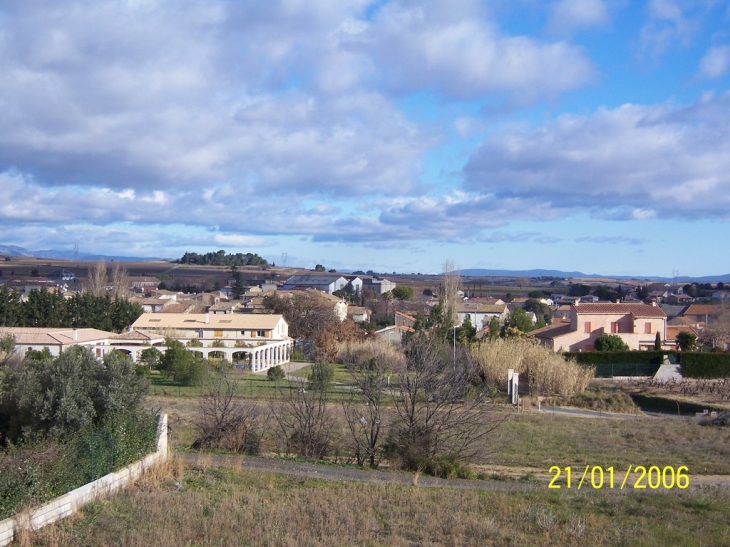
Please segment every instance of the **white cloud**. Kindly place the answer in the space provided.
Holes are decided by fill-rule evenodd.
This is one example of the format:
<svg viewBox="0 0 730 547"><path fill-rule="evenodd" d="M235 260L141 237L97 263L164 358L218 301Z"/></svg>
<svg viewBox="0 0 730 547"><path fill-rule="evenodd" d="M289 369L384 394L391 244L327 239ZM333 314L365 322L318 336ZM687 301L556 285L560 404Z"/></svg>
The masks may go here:
<svg viewBox="0 0 730 547"><path fill-rule="evenodd" d="M602 0L560 0L555 6L548 22L547 27L551 32L562 34L569 33L575 30L594 27L598 27L606 25L610 20L607 8L605 4Z"/></svg>
<svg viewBox="0 0 730 547"><path fill-rule="evenodd" d="M726 74L730 65L730 46L717 46L709 48L703 57L700 61L699 76L707 78L718 78Z"/></svg>
<svg viewBox="0 0 730 547"><path fill-rule="evenodd" d="M501 202L510 199L519 200L527 204L537 200L578 211L591 211L596 217L635 219L675 217L687 219L706 218L729 218L730 192L730 160L726 144L730 139L730 93L715 97L705 96L695 104L685 107L663 104L654 106L624 105L615 109L600 109L591 116L564 115L542 127L508 126L497 132L476 150L465 168L466 188L471 191L495 196Z"/></svg>

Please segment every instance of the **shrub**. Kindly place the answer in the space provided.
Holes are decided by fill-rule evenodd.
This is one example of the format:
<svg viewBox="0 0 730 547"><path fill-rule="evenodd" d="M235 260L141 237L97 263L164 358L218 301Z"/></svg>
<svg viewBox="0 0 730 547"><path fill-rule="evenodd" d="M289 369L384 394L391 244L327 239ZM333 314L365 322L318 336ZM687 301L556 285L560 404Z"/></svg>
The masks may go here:
<svg viewBox="0 0 730 547"><path fill-rule="evenodd" d="M40 361L30 360L21 369L7 372L0 393L0 440L3 444L46 435L56 438L60 438L94 424L100 424L110 415L139 410L148 386L147 378L137 374L135 365L128 356L117 352L109 353L100 364L88 347L74 346L61 353L57 358Z"/></svg>
<svg viewBox="0 0 730 547"><path fill-rule="evenodd" d="M267 380L276 382L279 381L283 381L286 377L285 373L281 366L277 365L277 366L272 367L267 370Z"/></svg>
<svg viewBox="0 0 730 547"><path fill-rule="evenodd" d="M730 377L730 354L724 353L694 353L684 352L680 354L682 375L686 377L695 378L721 378Z"/></svg>
<svg viewBox="0 0 730 547"><path fill-rule="evenodd" d="M620 336L615 334L603 334L597 338L594 345L596 351L628 351L631 349Z"/></svg>
<svg viewBox="0 0 730 547"><path fill-rule="evenodd" d="M308 377L309 389L314 390L322 391L328 388L334 376L334 366L325 362L318 362L313 364L312 369Z"/></svg>

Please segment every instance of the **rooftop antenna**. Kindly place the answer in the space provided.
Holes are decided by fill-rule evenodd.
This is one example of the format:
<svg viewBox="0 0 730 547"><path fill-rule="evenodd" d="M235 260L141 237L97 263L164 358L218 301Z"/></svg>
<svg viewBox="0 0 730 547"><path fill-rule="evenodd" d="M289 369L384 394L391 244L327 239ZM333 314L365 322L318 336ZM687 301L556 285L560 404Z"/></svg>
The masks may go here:
<svg viewBox="0 0 730 547"><path fill-rule="evenodd" d="M286 267L287 255L286 251L285 253L284 251L281 256L281 260L283 268L284 267Z"/></svg>
<svg viewBox="0 0 730 547"><path fill-rule="evenodd" d="M674 279L674 283L675 285L677 284L678 274L679 276L679 271L675 269L674 271L673 269L672 275Z"/></svg>
<svg viewBox="0 0 730 547"><path fill-rule="evenodd" d="M78 255L79 247L78 243L75 243L74 246L74 261L77 261L78 259Z"/></svg>

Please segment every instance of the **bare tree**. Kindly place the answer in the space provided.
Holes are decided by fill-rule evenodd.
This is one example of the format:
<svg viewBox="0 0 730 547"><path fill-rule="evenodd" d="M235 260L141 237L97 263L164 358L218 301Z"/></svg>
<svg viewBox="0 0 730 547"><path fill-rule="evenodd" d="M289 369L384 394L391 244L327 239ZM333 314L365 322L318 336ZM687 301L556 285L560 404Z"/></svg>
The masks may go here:
<svg viewBox="0 0 730 547"><path fill-rule="evenodd" d="M383 428L383 404L386 397L386 391L388 382L387 369L372 358L366 366L360 367L353 365L350 372L355 388L350 399L343 403L343 410L351 436L354 442L355 455L358 465L364 465L366 460L372 468L377 467L380 455L381 435Z"/></svg>
<svg viewBox="0 0 730 547"><path fill-rule="evenodd" d="M238 380L232 380L225 376L221 376L215 381L207 394L200 399L199 418L196 424L199 434L192 447L197 449L206 448L217 448L250 454L258 454L267 421L261 414L259 408L254 402L235 400L239 385Z"/></svg>
<svg viewBox="0 0 730 547"><path fill-rule="evenodd" d="M465 351L459 351L455 360L444 343L420 331L411 340L406 349L407 371L398 375L397 384L393 391L393 400L397 416L388 437L388 452L401 458L402 467L410 469L420 468L439 457L455 457L463 461L471 460L484 451L483 440L504 421L506 415L496 415L485 410L485 394L477 382L478 368Z"/></svg>
<svg viewBox="0 0 730 547"><path fill-rule="evenodd" d="M100 260L95 266L94 269L89 269L87 273L88 278L86 290L91 294L98 297L106 295L107 273L107 268L104 260Z"/></svg>
<svg viewBox="0 0 730 547"><path fill-rule="evenodd" d="M451 319L452 324L457 324L457 319L456 308L459 288L461 283L461 278L460 273L452 260L448 259L443 262L443 269L441 287L441 295L444 299L445 317Z"/></svg>
<svg viewBox="0 0 730 547"><path fill-rule="evenodd" d="M130 282L129 275L126 269L122 268L119 263L115 263L112 272L112 285L113 297L118 298L128 298L130 290Z"/></svg>
<svg viewBox="0 0 730 547"><path fill-rule="evenodd" d="M710 320L700 332L698 338L701 343L715 347L720 347L724 350L727 346L727 342L730 337L730 313L723 313L713 320Z"/></svg>
<svg viewBox="0 0 730 547"><path fill-rule="evenodd" d="M308 390L305 381L300 381L298 387L278 387L279 400L270 402L271 413L274 417L285 441L285 448L287 453L293 452L301 456L312 458L322 458L328 454L333 435L334 418L328 407L329 393L326 389L318 390Z"/></svg>

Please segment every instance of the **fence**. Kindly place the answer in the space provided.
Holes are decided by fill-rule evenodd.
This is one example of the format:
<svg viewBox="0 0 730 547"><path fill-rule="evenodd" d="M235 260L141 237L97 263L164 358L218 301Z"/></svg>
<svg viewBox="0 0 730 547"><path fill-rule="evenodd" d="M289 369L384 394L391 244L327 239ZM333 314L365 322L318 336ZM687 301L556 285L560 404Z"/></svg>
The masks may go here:
<svg viewBox="0 0 730 547"><path fill-rule="evenodd" d="M158 426L157 443L157 450L138 461L65 494L40 507L23 512L0 522L0 547L4 547L14 540L20 529L37 530L56 521L72 515L77 509L98 498L112 493L126 486L141 476L150 467L166 460L168 456L167 429L167 415L161 415Z"/></svg>

